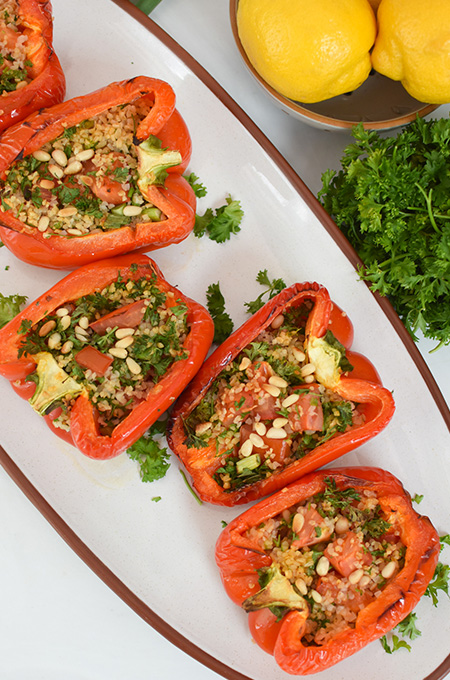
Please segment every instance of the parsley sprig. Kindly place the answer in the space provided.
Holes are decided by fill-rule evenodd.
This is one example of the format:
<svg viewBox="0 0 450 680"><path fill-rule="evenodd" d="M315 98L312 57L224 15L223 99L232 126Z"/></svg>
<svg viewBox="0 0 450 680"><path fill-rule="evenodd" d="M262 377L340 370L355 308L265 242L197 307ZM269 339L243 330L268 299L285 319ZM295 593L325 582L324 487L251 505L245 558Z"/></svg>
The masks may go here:
<svg viewBox="0 0 450 680"><path fill-rule="evenodd" d="M400 317L415 340L419 330L427 337L438 342L437 348L450 342L450 177L448 170L450 159L450 119L427 121L418 118L395 137L382 138L376 131L368 131L360 124L353 129L354 142L346 147L341 163L342 169L338 172L327 170L322 177L323 186L318 195L323 206L355 248L363 263L359 271L360 277L370 283L371 289L390 299Z"/></svg>
<svg viewBox="0 0 450 680"><path fill-rule="evenodd" d="M21 306L27 301L27 297L15 294L9 296L5 296L0 292L0 328L5 325L20 312Z"/></svg>
<svg viewBox="0 0 450 680"><path fill-rule="evenodd" d="M225 204L216 209L208 208L202 216L197 214L195 220L194 235L199 238L207 234L210 239L218 243L222 243L230 239L232 234L237 234L241 228L241 222L244 214L239 201L231 199L231 196L227 196Z"/></svg>
<svg viewBox="0 0 450 680"><path fill-rule="evenodd" d="M255 300L244 303L244 304L247 309L248 313L253 314L257 311L270 299L283 290L286 286L285 282L280 278L270 279L267 269L259 271L256 278L256 281L266 288Z"/></svg>
<svg viewBox="0 0 450 680"><path fill-rule="evenodd" d="M164 420L160 421L156 421L143 436L127 449L127 453L131 459L138 462L140 470L140 475L143 482L152 482L164 477L170 465L169 459L170 455L167 451L167 448L161 446L159 442L159 436L165 434L167 421Z"/></svg>
<svg viewBox="0 0 450 680"><path fill-rule="evenodd" d="M214 323L214 336L213 341L216 343L221 343L230 335L233 330L233 322L230 316L225 310L225 300L220 288L219 282L210 285L207 290L207 307Z"/></svg>

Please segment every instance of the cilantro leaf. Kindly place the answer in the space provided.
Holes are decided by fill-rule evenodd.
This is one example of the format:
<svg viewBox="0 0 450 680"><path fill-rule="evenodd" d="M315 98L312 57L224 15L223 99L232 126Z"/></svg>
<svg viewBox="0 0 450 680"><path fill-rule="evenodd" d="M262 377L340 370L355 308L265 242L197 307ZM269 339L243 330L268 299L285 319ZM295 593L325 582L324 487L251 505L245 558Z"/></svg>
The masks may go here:
<svg viewBox="0 0 450 680"><path fill-rule="evenodd" d="M131 446L127 449L127 453L132 460L138 462L140 469L140 475L143 482L150 482L155 481L164 477L171 464L167 461L170 456L165 447L161 447L153 437L161 432L161 428L159 420L146 433ZM164 433L166 421L162 421L164 425Z"/></svg>
<svg viewBox="0 0 450 680"><path fill-rule="evenodd" d="M415 494L412 498L411 501L417 504L420 504L422 501L424 497L424 496L419 494Z"/></svg>
<svg viewBox="0 0 450 680"><path fill-rule="evenodd" d="M266 269L259 271L256 278L256 281L266 288L255 300L245 303L244 304L247 309L248 313L253 314L263 306L267 300L271 299L286 287L284 280L280 278L278 278L271 280ZM264 298L268 298L265 301Z"/></svg>
<svg viewBox="0 0 450 680"><path fill-rule="evenodd" d="M397 635L393 634L392 637L392 647L390 647L388 640L386 635L379 639L384 649L387 653L391 654L401 648L405 648L409 651L411 651L411 647L405 640L401 640Z"/></svg>
<svg viewBox="0 0 450 680"><path fill-rule="evenodd" d="M416 627L417 614L412 612L407 616L395 627L403 636L413 640L421 635L421 631Z"/></svg>
<svg viewBox="0 0 450 680"><path fill-rule="evenodd" d="M225 310L225 300L220 290L219 282L210 285L207 290L207 308L213 320L215 332L213 341L217 343L221 343L230 335L233 330L233 322L231 318Z"/></svg>
<svg viewBox="0 0 450 680"><path fill-rule="evenodd" d="M4 326L20 312L21 305L25 304L28 297L15 294L9 296L5 296L0 292L0 328Z"/></svg>
<svg viewBox="0 0 450 680"><path fill-rule="evenodd" d="M438 591L441 590L449 596L449 589L450 566L442 563L438 562L434 573L433 580L429 584L425 592L425 595L432 598L432 602L434 606L438 606Z"/></svg>
<svg viewBox="0 0 450 680"><path fill-rule="evenodd" d="M208 234L209 238L218 243L222 243L230 239L231 235L239 232L241 228L240 225L244 214L239 201L235 200L228 196L224 205L214 210L208 207L203 216L196 215L194 230L194 235L198 237Z"/></svg>
<svg viewBox="0 0 450 680"><path fill-rule="evenodd" d="M187 176L183 176L190 185L193 190L196 197L199 198L206 196L207 192L206 187L202 183L198 181L199 177L192 172Z"/></svg>
<svg viewBox="0 0 450 680"><path fill-rule="evenodd" d="M447 534L440 537L440 541L441 547L440 546L441 552L444 547L444 545L449 545L450 547L450 534Z"/></svg>

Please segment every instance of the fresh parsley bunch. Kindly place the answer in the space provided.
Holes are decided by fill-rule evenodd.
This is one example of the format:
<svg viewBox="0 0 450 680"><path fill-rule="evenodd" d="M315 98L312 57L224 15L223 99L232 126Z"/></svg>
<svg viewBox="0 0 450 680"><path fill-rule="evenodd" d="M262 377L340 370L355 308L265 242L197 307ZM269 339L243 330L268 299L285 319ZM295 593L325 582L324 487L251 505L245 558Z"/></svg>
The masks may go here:
<svg viewBox="0 0 450 680"><path fill-rule="evenodd" d="M359 271L361 278L369 282L372 290L388 297L413 338L417 340L416 331L421 330L424 336L438 341L438 347L450 343L450 119L441 119L427 122L419 118L394 137L382 138L377 132L365 130L361 123L353 129L354 142L346 147L341 163L342 169L338 172L327 170L322 177L323 186L318 195L320 201L358 253L363 263Z"/></svg>

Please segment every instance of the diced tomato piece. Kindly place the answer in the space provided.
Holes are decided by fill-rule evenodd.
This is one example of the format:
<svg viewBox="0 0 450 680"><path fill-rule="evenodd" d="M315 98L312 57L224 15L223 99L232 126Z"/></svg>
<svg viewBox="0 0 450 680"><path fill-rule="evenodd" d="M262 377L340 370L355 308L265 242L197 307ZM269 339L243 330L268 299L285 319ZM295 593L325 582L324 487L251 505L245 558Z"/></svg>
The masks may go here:
<svg viewBox="0 0 450 680"><path fill-rule="evenodd" d="M372 558L371 554L365 551L361 542L357 535L350 530L344 537L337 539L328 545L324 552L324 554L328 559L333 567L342 575L347 577L354 571L363 566L367 566L372 563Z"/></svg>
<svg viewBox="0 0 450 680"><path fill-rule="evenodd" d="M327 525L323 518L315 508L309 507L303 507L297 509L297 515L303 516L303 525L301 519L297 520L295 516L293 521L292 528L297 537L291 544L296 549L306 546L315 544L326 540L331 536L333 529Z"/></svg>
<svg viewBox="0 0 450 680"><path fill-rule="evenodd" d="M322 404L316 388L314 388L309 391L299 395L299 399L290 409L289 420L289 424L294 432L314 431L322 431L324 422Z"/></svg>
<svg viewBox="0 0 450 680"><path fill-rule="evenodd" d="M104 176L100 177L84 176L83 180L90 188L93 194L102 201L112 204L118 205L127 201L127 193L122 187L121 183L109 177Z"/></svg>
<svg viewBox="0 0 450 680"><path fill-rule="evenodd" d="M90 327L97 333L101 335L105 333L107 329L116 327L123 328L134 328L140 324L144 316L146 308L144 301L139 300L119 308L95 321L91 322Z"/></svg>
<svg viewBox="0 0 450 680"><path fill-rule="evenodd" d="M113 358L106 355L93 346L86 345L75 355L75 359L78 364L83 367L90 370L98 375L103 376L106 372L113 362Z"/></svg>

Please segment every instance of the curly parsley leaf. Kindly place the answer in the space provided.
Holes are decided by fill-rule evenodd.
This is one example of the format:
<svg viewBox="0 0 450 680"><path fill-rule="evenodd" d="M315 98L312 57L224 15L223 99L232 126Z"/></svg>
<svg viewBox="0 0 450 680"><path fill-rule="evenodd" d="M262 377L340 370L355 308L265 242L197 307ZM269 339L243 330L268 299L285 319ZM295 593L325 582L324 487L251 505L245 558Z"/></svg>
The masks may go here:
<svg viewBox="0 0 450 680"><path fill-rule="evenodd" d="M4 326L16 316L20 311L21 306L27 301L27 297L15 294L9 296L5 296L0 292L0 328Z"/></svg>
<svg viewBox="0 0 450 680"><path fill-rule="evenodd" d="M192 172L190 174L184 177L190 185L193 190L196 197L199 198L206 196L207 190L205 186L199 181L199 177Z"/></svg>
<svg viewBox="0 0 450 680"><path fill-rule="evenodd" d="M388 297L413 338L417 341L417 332L421 331L425 336L438 342L437 347L450 343L450 179L448 172L450 157L450 118L427 121L418 118L395 137L382 137L375 131L365 130L361 123L353 128L354 142L345 148L339 173L328 169L322 176L322 188L318 194L319 200L360 256L363 265L359 270L360 277L368 282L372 290Z"/></svg>
<svg viewBox="0 0 450 680"><path fill-rule="evenodd" d="M401 648L405 648L409 651L411 650L411 646L404 640L400 639L397 635L393 634L391 639L392 643L392 647L390 647L388 640L386 635L381 637L380 640L384 650L388 653L391 654Z"/></svg>
<svg viewBox="0 0 450 680"><path fill-rule="evenodd" d="M152 482L164 477L170 465L169 459L170 455L165 447L160 446L156 438L157 436L165 433L166 421L157 421L146 433L131 446L127 449L127 453L132 460L138 462L140 469L140 475L143 482Z"/></svg>
<svg viewBox="0 0 450 680"><path fill-rule="evenodd" d="M232 234L236 234L242 229L240 225L244 214L239 201L235 200L228 196L225 204L214 210L208 207L203 216L196 215L194 230L194 235L200 238L206 233L210 239L218 243L222 243L230 239Z"/></svg>
<svg viewBox="0 0 450 680"><path fill-rule="evenodd" d="M266 269L259 271L256 278L256 281L266 288L255 300L245 303L244 304L247 309L248 313L253 314L257 311L270 299L283 290L286 286L284 280L280 278L270 279L270 278Z"/></svg>
<svg viewBox="0 0 450 680"><path fill-rule="evenodd" d="M230 316L225 310L225 300L220 290L219 282L210 285L207 290L207 307L214 323L214 337L213 341L216 343L221 343L230 335L233 330L233 322Z"/></svg>
<svg viewBox="0 0 450 680"><path fill-rule="evenodd" d="M421 636L421 631L417 628L416 624L417 618L417 614L412 612L407 616L395 627L403 636L413 640L420 636Z"/></svg>

